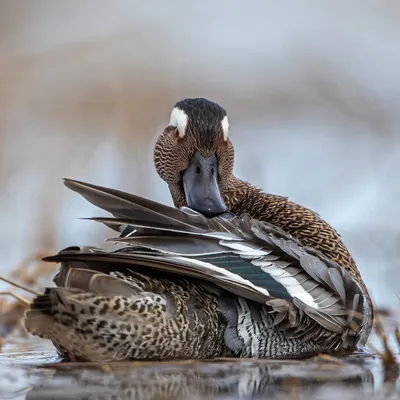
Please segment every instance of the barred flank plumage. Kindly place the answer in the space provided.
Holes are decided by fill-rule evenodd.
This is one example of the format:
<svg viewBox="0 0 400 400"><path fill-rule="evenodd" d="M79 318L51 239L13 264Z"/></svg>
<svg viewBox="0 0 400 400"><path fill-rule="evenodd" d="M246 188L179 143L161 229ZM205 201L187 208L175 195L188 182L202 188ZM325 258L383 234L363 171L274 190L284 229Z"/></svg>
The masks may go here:
<svg viewBox="0 0 400 400"><path fill-rule="evenodd" d="M45 294L36 298L26 316L25 326L30 333L52 340L61 352L73 358L94 361L106 361L126 359L143 359L152 360L182 358L196 358L213 357L224 353L224 347L222 338L224 326L219 312L217 299L200 286L183 279L174 282L160 278L152 278L138 273L115 271L110 275L100 272L104 263L87 263L87 268L74 268L75 262L63 264L62 271L67 270L63 287L46 289ZM90 270L93 265L98 270Z"/></svg>

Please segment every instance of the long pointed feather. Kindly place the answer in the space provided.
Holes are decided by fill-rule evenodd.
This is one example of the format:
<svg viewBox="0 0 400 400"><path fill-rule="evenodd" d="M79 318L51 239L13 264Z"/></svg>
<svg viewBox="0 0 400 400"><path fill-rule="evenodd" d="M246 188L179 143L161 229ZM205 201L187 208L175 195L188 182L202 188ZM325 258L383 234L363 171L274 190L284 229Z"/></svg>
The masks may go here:
<svg viewBox="0 0 400 400"><path fill-rule="evenodd" d="M180 236L185 235L189 235L193 237L203 238L208 237L214 239L219 239L229 241L242 241L243 239L238 237L230 232L202 232L204 231L197 232L178 229L169 226L167 227L158 226L157 223L155 228L154 224L145 222L137 223L127 219L98 217L84 218L86 220L91 220L102 223L121 233L121 226L126 233L128 227L142 234L148 232L152 235L163 235L167 234L169 236L178 235ZM123 233L121 239L121 242L125 236Z"/></svg>
<svg viewBox="0 0 400 400"><path fill-rule="evenodd" d="M264 303L271 298L267 290L258 287L245 279L224 269L202 261L183 257L160 257L155 255L131 254L117 253L117 252L105 254L104 253L98 254L90 252L85 253L81 252L71 253L60 253L56 255L43 258L44 261L55 262L75 261L79 262L81 261L95 263L120 263L128 265L147 267L151 269L173 273L203 280L211 282L231 292L258 302Z"/></svg>
<svg viewBox="0 0 400 400"><path fill-rule="evenodd" d="M78 193L91 203L109 212L117 217L130 218L134 220L140 216L141 219L161 225L164 224L168 226L179 228L184 226L188 230L199 231L202 229L197 225L202 225L203 230L207 228L206 219L200 214L194 215L190 215L190 219L196 223L196 225L188 223L189 217L182 211L135 195L126 193L121 191L87 183L69 179L64 179L64 184L70 189Z"/></svg>
<svg viewBox="0 0 400 400"><path fill-rule="evenodd" d="M174 236L175 241L171 241L171 239L163 236L142 236L144 235L138 236L135 235L128 238L111 238L106 240L106 242L126 243L132 245L139 245L147 247L151 249L164 252L170 254L185 256L199 256L211 254L229 253L229 250L220 246L217 241L205 238L199 239L189 236Z"/></svg>

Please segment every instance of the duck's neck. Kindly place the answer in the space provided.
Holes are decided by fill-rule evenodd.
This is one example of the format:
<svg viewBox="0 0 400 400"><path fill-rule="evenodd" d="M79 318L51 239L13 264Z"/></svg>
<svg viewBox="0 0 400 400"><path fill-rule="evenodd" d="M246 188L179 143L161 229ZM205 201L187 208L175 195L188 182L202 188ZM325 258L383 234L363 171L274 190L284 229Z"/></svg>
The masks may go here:
<svg viewBox="0 0 400 400"><path fill-rule="evenodd" d="M264 221L273 223L272 220L276 218L280 212L284 211L288 201L286 197L276 195L272 195L264 192L260 189L246 181L241 180L233 175L226 187L224 191L222 189L224 200L229 210L236 214L248 213L253 218ZM280 227L284 228L284 227L279 224Z"/></svg>

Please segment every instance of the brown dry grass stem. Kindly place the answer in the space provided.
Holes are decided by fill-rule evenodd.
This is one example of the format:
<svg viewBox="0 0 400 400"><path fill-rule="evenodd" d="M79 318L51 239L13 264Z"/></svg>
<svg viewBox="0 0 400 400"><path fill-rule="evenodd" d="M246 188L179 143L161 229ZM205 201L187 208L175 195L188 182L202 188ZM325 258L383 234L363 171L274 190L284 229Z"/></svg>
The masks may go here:
<svg viewBox="0 0 400 400"><path fill-rule="evenodd" d="M395 331L395 336L400 350L400 330L398 326L396 326Z"/></svg>
<svg viewBox="0 0 400 400"><path fill-rule="evenodd" d="M23 304L27 307L29 307L30 301L24 298L13 293L8 291L3 291L5 292L0 292L0 296L10 296L14 298L22 304ZM1 280L1 276L0 278Z"/></svg>
<svg viewBox="0 0 400 400"><path fill-rule="evenodd" d="M13 286L21 289L25 291L34 295L39 295L40 293L40 292L33 290L26 286L24 286L8 279L0 275L0 280L1 280ZM16 295L11 294L8 292L2 294L9 294L17 298Z"/></svg>
<svg viewBox="0 0 400 400"><path fill-rule="evenodd" d="M370 344L371 349L378 354L382 360L384 371L384 382L394 382L399 375L400 370L400 366L397 361L393 350L390 348L387 335L383 327L383 324L380 316L377 312L374 317L375 321L374 326L375 326L375 330L383 346L383 351L380 351L374 348L374 345ZM400 348L400 336L399 329L400 328L396 327L394 333Z"/></svg>
<svg viewBox="0 0 400 400"><path fill-rule="evenodd" d="M42 285L40 283L40 279L45 278L51 273L54 273L55 264L47 263L40 261L44 254L43 252L38 252L22 260L13 270L11 274L12 279L0 275L0 280L5 282L34 296L41 294ZM22 328L24 312L29 305L30 301L29 297L23 297L11 290L7 289L0 293L0 305L1 327L2 331L6 333L12 332L14 328ZM11 297L15 299L14 301L7 301L5 297Z"/></svg>
<svg viewBox="0 0 400 400"><path fill-rule="evenodd" d="M11 276L18 279L23 284L27 287L38 286L39 279L46 276L52 272L54 272L55 264L49 263L41 262L41 260L44 256L49 254L51 252L38 252L34 254L27 257L20 262L13 270ZM30 268L34 262L35 264L34 268Z"/></svg>

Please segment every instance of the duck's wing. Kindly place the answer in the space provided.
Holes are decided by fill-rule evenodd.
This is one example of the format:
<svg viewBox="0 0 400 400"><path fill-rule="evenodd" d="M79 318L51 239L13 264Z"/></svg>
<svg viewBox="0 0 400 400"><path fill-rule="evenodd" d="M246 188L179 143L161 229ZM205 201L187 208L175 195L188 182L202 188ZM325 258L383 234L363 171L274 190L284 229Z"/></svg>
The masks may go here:
<svg viewBox="0 0 400 400"><path fill-rule="evenodd" d="M176 231L180 232L198 234L224 229L220 224L220 219L209 219L198 213L186 207L183 212L179 209L167 206L145 198L117 190L87 183L69 179L64 179L64 184L70 189L78 193L91 203L98 207L103 209L114 215L115 219L108 220L104 217L103 222L111 228L127 235L131 232L128 225L133 222L139 227L152 227L153 223L158 230L167 229L169 232ZM234 233L226 230L230 234Z"/></svg>
<svg viewBox="0 0 400 400"><path fill-rule="evenodd" d="M358 335L362 327L365 302L364 294L361 288L351 277L348 272L316 251L302 247L299 242L274 226L254 220L246 216L230 218L207 218L191 210L179 210L131 194L67 179L65 184L94 204L112 213L116 218L95 218L122 233L112 241L130 244L121 249L111 252L80 249L66 251L45 259L49 261L75 261L93 265L119 265L133 269L141 268L208 281L232 293L260 303L269 305L274 316L274 324L296 335L300 330L304 335L304 315L334 334ZM315 325L308 326L310 335L315 335Z"/></svg>

